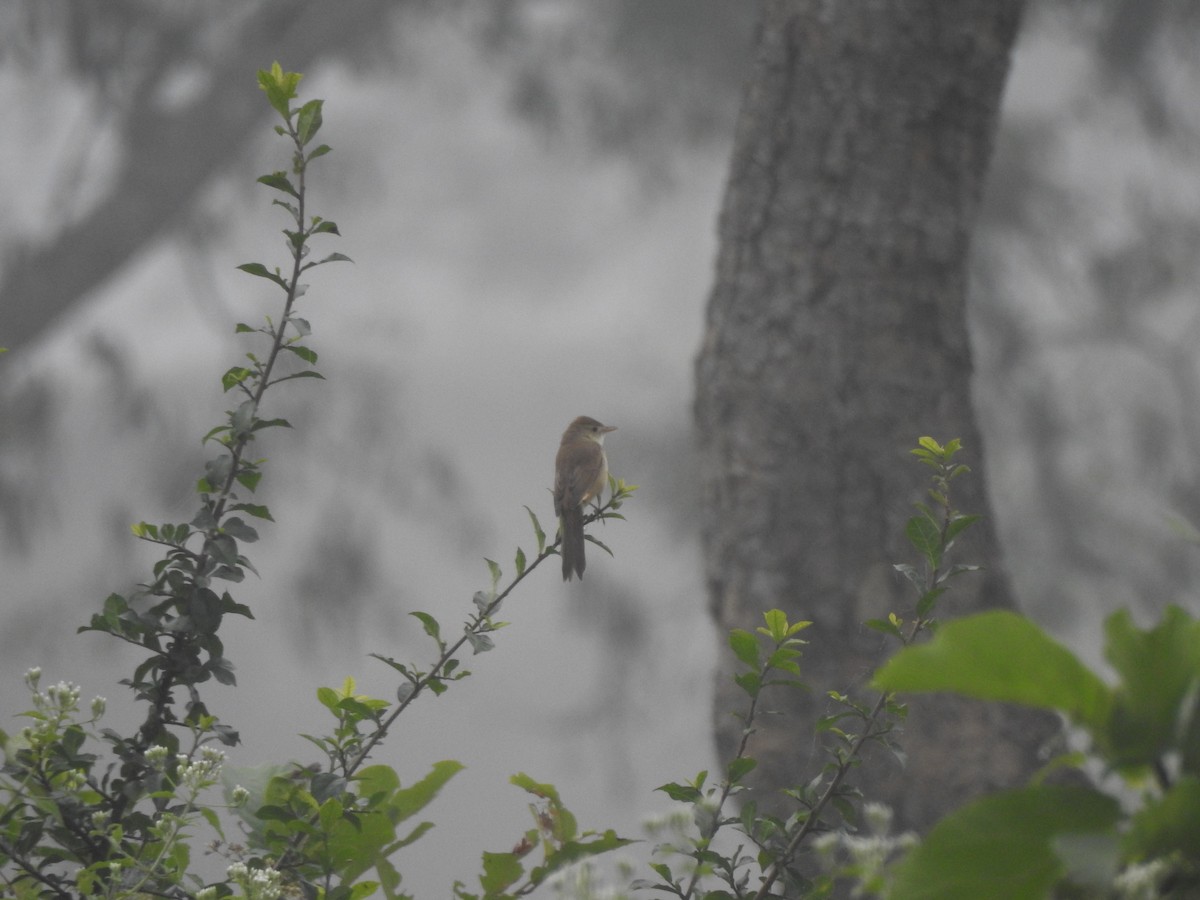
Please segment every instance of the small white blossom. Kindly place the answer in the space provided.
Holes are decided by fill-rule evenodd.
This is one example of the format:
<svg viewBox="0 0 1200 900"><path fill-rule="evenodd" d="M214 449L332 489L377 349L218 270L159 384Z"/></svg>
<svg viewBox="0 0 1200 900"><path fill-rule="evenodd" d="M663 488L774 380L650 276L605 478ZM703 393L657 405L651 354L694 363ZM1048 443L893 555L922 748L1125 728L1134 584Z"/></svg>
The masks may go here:
<svg viewBox="0 0 1200 900"><path fill-rule="evenodd" d="M821 859L825 866L832 866L836 861L836 852L841 844L841 834L831 831L820 834L813 838L811 846L815 852Z"/></svg>
<svg viewBox="0 0 1200 900"><path fill-rule="evenodd" d="M179 782L191 790L198 790L214 782L219 775L222 766L225 760L225 755L221 750L210 747L206 747L201 750L198 760L188 763L186 756L180 756Z"/></svg>
<svg viewBox="0 0 1200 900"><path fill-rule="evenodd" d="M238 862L231 865L227 870L227 874L230 880L242 887L248 900L277 900L282 891L280 873L274 869L257 869L251 870L243 863Z"/></svg>
<svg viewBox="0 0 1200 900"><path fill-rule="evenodd" d="M864 802L862 809L863 817L872 833L876 835L887 835L890 831L893 818L893 811L889 806L876 802Z"/></svg>
<svg viewBox="0 0 1200 900"><path fill-rule="evenodd" d="M1159 896L1159 884L1170 870L1168 863L1160 858L1141 864L1131 865L1116 876L1114 883L1120 897L1126 900L1153 900Z"/></svg>
<svg viewBox="0 0 1200 900"><path fill-rule="evenodd" d="M61 681L47 688L46 693L52 705L61 710L70 710L76 707L80 694L79 687L71 683Z"/></svg>

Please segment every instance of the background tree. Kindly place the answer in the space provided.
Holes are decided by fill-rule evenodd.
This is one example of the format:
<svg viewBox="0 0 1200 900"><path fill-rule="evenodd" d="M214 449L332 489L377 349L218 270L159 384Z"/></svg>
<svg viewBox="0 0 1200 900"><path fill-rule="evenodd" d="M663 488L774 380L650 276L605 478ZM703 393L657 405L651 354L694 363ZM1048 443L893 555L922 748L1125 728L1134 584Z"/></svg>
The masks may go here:
<svg viewBox="0 0 1200 900"><path fill-rule="evenodd" d="M804 677L832 690L860 682L878 663L882 641L860 623L889 611L911 611L911 600L890 564L904 558L902 521L919 495L918 474L900 463L916 430L962 437L981 476L982 450L972 410L965 301L969 239L990 154L1021 2L822 4L813 0L777 0L764 6L755 66L745 94L720 223L721 246L697 375L696 417L703 451L704 541L710 603L721 628L731 627L775 606L813 621ZM863 790L894 805L903 824L923 826L975 793L1012 782L1030 769L1054 723L1038 715L939 699L936 704L916 704L901 742L909 757L907 771L872 765ZM786 727L763 731L754 750L763 783L778 786L804 779L813 746L811 723L825 710L824 696L799 696ZM960 593L946 614L1012 605L992 530L983 528L971 555L989 571ZM989 505L979 477L957 501L961 509L985 513ZM740 725L721 716L717 725L723 752L739 737ZM732 708L722 686L716 708Z"/></svg>
<svg viewBox="0 0 1200 900"><path fill-rule="evenodd" d="M314 62L362 47L390 10L377 0L339 11L314 3L297 11L293 4L263 0L250 5L220 4L220 8L163 11L139 2L94 8L16 4L2 13L10 41L62 50L68 75L81 80L92 104L80 124L90 139L78 141L77 156L61 175L56 209L58 230L52 241L35 243L7 261L0 284L7 301L0 310L0 331L12 348L41 334L50 322L128 262L135 253L178 222L179 214L255 134L252 126L263 118L253 96L241 90L246 60L282 56L306 71ZM125 149L109 178L98 172L100 134L108 129Z"/></svg>

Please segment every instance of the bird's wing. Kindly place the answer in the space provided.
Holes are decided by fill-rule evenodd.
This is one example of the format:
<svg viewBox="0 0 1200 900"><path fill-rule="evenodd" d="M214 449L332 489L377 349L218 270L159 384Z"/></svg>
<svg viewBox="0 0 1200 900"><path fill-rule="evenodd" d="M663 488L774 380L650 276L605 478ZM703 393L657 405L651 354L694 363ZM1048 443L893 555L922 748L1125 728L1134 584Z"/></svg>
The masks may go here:
<svg viewBox="0 0 1200 900"><path fill-rule="evenodd" d="M603 452L600 446L591 442L561 447L556 461L555 504L560 516L563 509L577 507L590 498L588 493L598 479L603 466Z"/></svg>

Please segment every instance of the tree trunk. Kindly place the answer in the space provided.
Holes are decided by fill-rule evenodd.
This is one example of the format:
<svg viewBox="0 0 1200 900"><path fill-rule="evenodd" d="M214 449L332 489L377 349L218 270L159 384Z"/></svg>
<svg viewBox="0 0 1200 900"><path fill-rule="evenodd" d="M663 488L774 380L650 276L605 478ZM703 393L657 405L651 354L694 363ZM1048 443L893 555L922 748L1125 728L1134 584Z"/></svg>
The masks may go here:
<svg viewBox="0 0 1200 900"><path fill-rule="evenodd" d="M914 561L902 525L923 495L928 471L907 454L920 434L962 439L973 474L956 481L958 509L988 514L980 439L972 413L965 296L969 239L986 170L1022 0L935 2L773 0L764 6L755 64L743 103L720 225L721 246L697 371L696 414L702 449L704 540L711 607L722 629L760 625L760 611L775 607L814 622L802 666L812 693L771 699L789 714L764 725L751 748L763 788L807 782L823 762L815 745L812 720L826 711L826 690L865 692L865 681L892 646L860 623L893 612L909 619L914 599L891 569L894 562ZM1025 711L937 698L914 703L900 741L910 759L905 769L880 754L854 775L867 797L891 804L901 825L920 828L983 790L1017 782L1035 766L1037 748L1056 727L1051 719ZM941 617L1012 604L992 529L986 522L970 531L959 561L984 564L987 573L959 577L938 610ZM717 739L725 759L739 735L739 691L724 672L718 690Z"/></svg>

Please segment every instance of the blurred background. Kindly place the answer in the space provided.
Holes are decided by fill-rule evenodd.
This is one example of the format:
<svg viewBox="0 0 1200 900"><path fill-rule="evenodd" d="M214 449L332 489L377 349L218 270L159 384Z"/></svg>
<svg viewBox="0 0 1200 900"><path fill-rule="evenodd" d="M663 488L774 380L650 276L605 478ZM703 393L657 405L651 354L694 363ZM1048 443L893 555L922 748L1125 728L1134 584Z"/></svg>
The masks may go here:
<svg viewBox="0 0 1200 900"><path fill-rule="evenodd" d="M354 676L365 692L391 697L395 682L369 652L420 663L432 650L409 611L430 611L450 630L489 581L484 556L511 570L515 546L534 547L525 504L553 531L549 490L558 436L576 414L619 426L607 443L612 472L642 489L602 535L616 559L591 548L586 582L562 585L555 567L535 575L505 607L496 652L469 660L475 676L418 705L379 757L412 781L444 757L467 764L428 812L439 826L399 860L410 889L436 897L456 878L473 882L481 849L509 849L528 825L524 794L506 782L518 770L557 785L582 825L637 833L640 820L669 806L652 788L711 766L711 672L722 642L708 620L695 529L691 412L692 378L741 83L751 61L757 4L719 0L527 0L330 4L251 0L169 5L133 0L89 5L21 0L0 7L0 210L0 431L0 710L23 710L21 675L31 665L107 697L116 724L134 655L103 636L74 634L109 594L145 581L156 554L129 536L130 523L190 520L206 451L199 441L229 405L218 379L252 347L232 329L278 309L277 291L233 268L252 259L282 266L284 216L255 177L288 164L254 74L274 60L305 74L301 96L326 100L323 139L335 151L314 165L310 210L337 222L343 235L318 246L356 260L314 270L303 306L327 382L297 381L271 392L264 415L288 417L295 430L269 432L256 449L269 459L258 495L276 517L248 553L263 577L234 591L257 617L226 626L240 687L209 690L209 705L244 735L233 765L313 756L300 734L325 727L314 689ZM1097 663L1102 615L1125 604L1146 622L1167 602L1194 604L1197 552L1171 523L1200 520L1196 280L1200 178L1196 163L1199 8L1157 0L1031 0L1017 48L974 263L975 388L1000 532L1022 607Z"/></svg>

